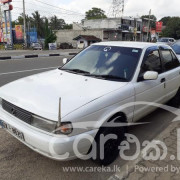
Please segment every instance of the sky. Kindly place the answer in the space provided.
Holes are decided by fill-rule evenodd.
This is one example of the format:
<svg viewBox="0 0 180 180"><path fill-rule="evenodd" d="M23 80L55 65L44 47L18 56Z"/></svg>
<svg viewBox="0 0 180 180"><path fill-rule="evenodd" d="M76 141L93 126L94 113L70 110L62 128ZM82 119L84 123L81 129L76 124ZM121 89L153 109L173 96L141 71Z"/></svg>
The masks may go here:
<svg viewBox="0 0 180 180"><path fill-rule="evenodd" d="M25 0L26 4L26 13L30 15L33 11L38 10L42 16L50 17L51 16L56 15L60 18L65 19L66 23L79 22L85 17L85 12L92 8L93 7L97 7L103 9L106 13L106 15L110 15L113 0ZM148 14L150 9L152 10L152 14L156 16L158 20L165 16L180 16L180 0L125 0L125 5L124 16L139 16L146 15ZM22 13L22 0L12 0L13 2L12 3L14 7L14 9L12 12L12 19L16 19L19 14ZM47 3L55 6L56 7L52 7L44 4L43 3ZM44 2L40 3L39 1ZM64 8L62 9L59 8ZM65 10L70 10L68 11Z"/></svg>

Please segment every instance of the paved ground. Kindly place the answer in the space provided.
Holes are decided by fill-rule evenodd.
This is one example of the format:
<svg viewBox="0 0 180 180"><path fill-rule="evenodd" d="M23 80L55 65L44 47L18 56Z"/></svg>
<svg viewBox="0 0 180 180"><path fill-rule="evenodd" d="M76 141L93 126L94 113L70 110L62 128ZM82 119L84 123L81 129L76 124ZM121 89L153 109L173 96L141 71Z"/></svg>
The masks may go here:
<svg viewBox="0 0 180 180"><path fill-rule="evenodd" d="M168 148L168 153L167 157L163 160L157 160L155 161L151 160L147 161L143 160L136 164L134 171L130 172L126 179L134 180L138 179L145 180L155 180L153 179L160 180L171 180L169 179L175 180L179 180L180 170L180 162L177 158L177 149L179 145L177 145L177 136L178 130L179 128L180 130L180 123L177 123L173 124L166 130L161 134L161 137L155 139L165 143L167 148ZM163 154L163 149L160 149L161 154ZM156 154L155 153L152 149L150 153ZM150 170L150 172L146 172L148 168ZM178 143L180 143L180 139L178 139Z"/></svg>
<svg viewBox="0 0 180 180"><path fill-rule="evenodd" d="M125 165L125 166L121 168L129 171L125 172L115 173L117 174L108 179L111 180L138 180L179 180L180 170L180 122L179 121L175 122L174 122L166 129L159 135L155 138L154 143L155 144L159 143L160 142L164 143L165 146L159 146L158 144L158 149L161 155L162 156L166 151L165 149L167 148L167 152L166 156L161 160L160 159L156 160L152 160L152 159L148 160L143 158L142 153L141 155L138 159L130 162ZM148 156L151 155L155 156L157 155L157 151L153 148L148 151Z"/></svg>
<svg viewBox="0 0 180 180"><path fill-rule="evenodd" d="M64 180L66 179L71 180L71 179L75 180L84 179L88 180L93 179L107 179L112 176L115 172L107 173L98 173L96 172L92 173L64 172L63 169L65 167L94 167L98 166L89 160L85 161L79 160L79 159L67 162L59 162L51 160L40 155L34 152L22 144L6 132L0 128L0 179L3 180L10 179L15 180L24 179L43 180L45 179L50 180L55 179ZM4 61L0 62L0 86L17 79L33 74L57 67L62 65L62 57L53 57L51 58L43 58L23 60ZM168 127L174 117L174 115L168 112L159 109L147 117L141 120L141 122L150 122L149 124L141 125L134 127L129 128L129 133L134 134L139 138L142 143L145 140L151 140L154 138L167 127ZM109 167L113 168L114 165L123 166L126 162L121 160L119 158ZM128 154L133 154L135 147L132 147Z"/></svg>

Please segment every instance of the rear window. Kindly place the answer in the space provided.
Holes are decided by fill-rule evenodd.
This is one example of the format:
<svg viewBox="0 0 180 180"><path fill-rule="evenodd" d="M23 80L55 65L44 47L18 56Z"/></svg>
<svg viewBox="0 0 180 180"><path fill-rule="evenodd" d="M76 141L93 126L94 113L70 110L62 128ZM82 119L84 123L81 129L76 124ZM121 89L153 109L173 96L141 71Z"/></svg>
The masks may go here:
<svg viewBox="0 0 180 180"><path fill-rule="evenodd" d="M162 55L163 59L163 63L164 65L165 71L168 71L175 68L179 66L179 62L175 56L173 56L173 53L169 50L161 50Z"/></svg>
<svg viewBox="0 0 180 180"><path fill-rule="evenodd" d="M178 42L172 45L172 49L174 50L176 54L180 54L180 42Z"/></svg>

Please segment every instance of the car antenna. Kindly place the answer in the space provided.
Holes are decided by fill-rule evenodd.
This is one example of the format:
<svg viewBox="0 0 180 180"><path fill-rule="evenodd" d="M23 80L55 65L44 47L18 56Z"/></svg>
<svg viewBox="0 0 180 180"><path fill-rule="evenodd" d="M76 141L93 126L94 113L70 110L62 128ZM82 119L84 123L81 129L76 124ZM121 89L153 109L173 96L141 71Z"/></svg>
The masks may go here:
<svg viewBox="0 0 180 180"><path fill-rule="evenodd" d="M61 98L59 98L59 104L58 109L59 107L58 112L58 128L61 124Z"/></svg>

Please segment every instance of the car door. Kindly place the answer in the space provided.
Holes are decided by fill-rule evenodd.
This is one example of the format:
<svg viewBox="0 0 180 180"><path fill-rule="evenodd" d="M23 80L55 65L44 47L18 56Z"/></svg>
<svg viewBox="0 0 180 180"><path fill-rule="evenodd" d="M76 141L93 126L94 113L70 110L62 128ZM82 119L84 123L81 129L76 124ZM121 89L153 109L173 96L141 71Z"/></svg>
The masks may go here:
<svg viewBox="0 0 180 180"><path fill-rule="evenodd" d="M135 96L136 102L141 102L139 101L147 102L164 103L166 94L165 91L165 76L163 72L161 58L158 47L152 47L147 49L142 63L141 68L137 82L135 85ZM153 111L156 107L151 105L147 103L148 104L140 104L142 105L135 104L134 119L134 121L138 120ZM143 80L143 74L148 71L154 71L158 72L159 76L156 80Z"/></svg>
<svg viewBox="0 0 180 180"><path fill-rule="evenodd" d="M174 53L170 48L161 46L160 49L160 53L162 57L163 68L164 70L165 79L166 89L165 87L166 93L166 97L167 101L174 97L175 96L177 92L180 87L180 63L178 59Z"/></svg>

